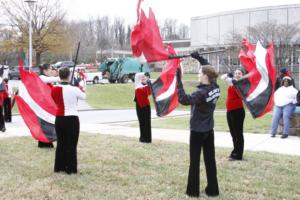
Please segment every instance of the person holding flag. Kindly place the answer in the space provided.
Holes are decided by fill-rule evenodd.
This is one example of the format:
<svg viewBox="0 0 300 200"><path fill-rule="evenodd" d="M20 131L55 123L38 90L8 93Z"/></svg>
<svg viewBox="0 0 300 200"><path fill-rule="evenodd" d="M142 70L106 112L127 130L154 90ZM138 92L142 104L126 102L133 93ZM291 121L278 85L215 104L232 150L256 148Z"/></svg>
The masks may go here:
<svg viewBox="0 0 300 200"><path fill-rule="evenodd" d="M201 65L203 65L198 74L200 84L197 86L197 90L190 95L186 94L181 79L181 70L177 69L177 82L179 101L182 105L191 105L190 132L190 163L187 188L186 193L188 196L195 197L199 197L199 173L201 149L203 149L204 160L205 164L207 179L207 186L205 189L205 193L209 196L219 196L219 190L217 176L217 171L215 157L214 134L214 120L213 115L216 105L216 103L220 95L220 90L216 81L218 74L212 66L197 52L193 52L191 56L199 61Z"/></svg>
<svg viewBox="0 0 300 200"><path fill-rule="evenodd" d="M233 143L234 148L229 157L229 160L233 161L234 160L242 160L243 156L244 148L244 144L243 127L245 116L245 112L243 104L243 101L235 87L233 85L233 81L237 81L242 79L243 77L243 73L242 69L237 69L234 71L234 75L232 75L232 73L225 74L221 76L221 79L225 81L229 86L227 90L226 108L227 110L226 117L227 115L227 123L232 137Z"/></svg>
<svg viewBox="0 0 300 200"><path fill-rule="evenodd" d="M11 85L7 82L9 82L8 78L4 78L5 88L6 86L6 91L4 95L3 107L4 113L4 118L5 122L11 122L12 120L12 112L11 114L12 106L11 100L13 93L13 91Z"/></svg>
<svg viewBox="0 0 300 200"><path fill-rule="evenodd" d="M4 66L1 66L0 69L0 131L5 132L6 130L4 117L3 112L3 104L6 92L7 92L6 89L5 83L3 77L4 70Z"/></svg>
<svg viewBox="0 0 300 200"><path fill-rule="evenodd" d="M39 76L41 80L45 83L51 88L53 87L53 83L57 83L60 80L58 76L57 75L57 71L52 69L52 68L49 63L48 65L47 63L40 66L40 76ZM53 148L54 146L52 142L48 143L40 141L38 141L38 147L41 148Z"/></svg>
<svg viewBox="0 0 300 200"><path fill-rule="evenodd" d="M149 79L149 75L144 73L137 73L135 76L135 96L134 100L136 103L136 110L139 123L140 131L140 136L139 141L143 143L152 143L151 126L151 113L150 102L148 98L149 95L151 95L151 91L149 85L148 87L147 82Z"/></svg>
<svg viewBox="0 0 300 200"><path fill-rule="evenodd" d="M77 147L79 136L80 129L80 125L77 108L77 103L78 99L85 99L86 95L80 88L70 85L70 71L68 67L64 67L59 70L59 77L61 81L59 85L52 88L51 95L58 109L57 109L55 121L55 129L57 137L57 145L55 157L54 172L65 172L68 174L77 173Z"/></svg>

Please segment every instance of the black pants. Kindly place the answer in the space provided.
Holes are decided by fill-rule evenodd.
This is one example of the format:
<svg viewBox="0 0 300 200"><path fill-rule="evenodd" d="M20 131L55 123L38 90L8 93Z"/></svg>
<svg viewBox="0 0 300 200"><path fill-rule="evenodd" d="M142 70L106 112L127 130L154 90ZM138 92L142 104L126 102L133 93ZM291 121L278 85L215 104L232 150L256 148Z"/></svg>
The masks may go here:
<svg viewBox="0 0 300 200"><path fill-rule="evenodd" d="M8 98L4 98L3 106L4 108L4 118L5 122L10 122L12 121L11 108L11 99L9 96Z"/></svg>
<svg viewBox="0 0 300 200"><path fill-rule="evenodd" d="M217 196L219 193L216 164L215 157L214 136L214 132L213 130L203 133L191 131L190 138L190 163L187 188L186 194L190 196L199 197L199 187L200 189L199 181L200 159L201 153L201 149L203 149L203 153L207 179L207 186L205 191L208 196Z"/></svg>
<svg viewBox="0 0 300 200"><path fill-rule="evenodd" d="M239 109L237 109L227 112L227 120L230 132L232 137L233 143L234 148L230 156L231 158L240 160L243 158L244 144L243 127L245 115L245 112L243 108Z"/></svg>
<svg viewBox="0 0 300 200"><path fill-rule="evenodd" d="M78 116L57 116L55 122L55 128L57 136L57 144L55 160L54 169L55 172L59 172L61 171L65 172L69 174L73 173L77 173L77 146L79 135L80 125Z"/></svg>
<svg viewBox="0 0 300 200"><path fill-rule="evenodd" d="M150 106L148 106L141 108L140 109L138 105L136 105L136 109L139 123L140 131L140 142L151 143L152 139L151 134L151 111Z"/></svg>
<svg viewBox="0 0 300 200"><path fill-rule="evenodd" d="M3 113L3 106L0 106L0 130L4 128L5 128L5 123Z"/></svg>

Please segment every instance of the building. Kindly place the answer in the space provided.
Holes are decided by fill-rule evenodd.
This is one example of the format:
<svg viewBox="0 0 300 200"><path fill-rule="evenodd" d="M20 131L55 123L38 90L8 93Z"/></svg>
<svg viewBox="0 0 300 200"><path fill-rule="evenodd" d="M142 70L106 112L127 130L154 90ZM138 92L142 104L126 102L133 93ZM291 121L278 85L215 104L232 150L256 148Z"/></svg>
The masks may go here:
<svg viewBox="0 0 300 200"><path fill-rule="evenodd" d="M226 37L229 33L245 33L247 28L263 22L277 22L277 24L284 24L286 25L291 24L300 23L300 4L289 5L275 6L255 8L238 10L197 17L193 17L191 20L191 47L206 48L213 46L223 46L227 44Z"/></svg>
<svg viewBox="0 0 300 200"><path fill-rule="evenodd" d="M216 66L217 66L220 72L226 72L230 68L240 66L238 54L240 46L233 38L235 34L251 39L252 35L248 28L254 27L259 24L265 23L269 24L274 23L282 27L290 25L299 27L300 23L300 4L294 4L290 5L287 5L264 7L245 9L219 13L204 16L194 17L191 20L191 48L194 49L196 48L201 50L224 49L226 53L215 55L209 55L209 61ZM274 44L275 48L275 56L276 58L275 63L277 68L286 67L293 71L296 77L298 77L298 60L300 56L300 34L298 29L298 33L293 38L292 42L283 45L278 43ZM250 41L254 43L257 41Z"/></svg>

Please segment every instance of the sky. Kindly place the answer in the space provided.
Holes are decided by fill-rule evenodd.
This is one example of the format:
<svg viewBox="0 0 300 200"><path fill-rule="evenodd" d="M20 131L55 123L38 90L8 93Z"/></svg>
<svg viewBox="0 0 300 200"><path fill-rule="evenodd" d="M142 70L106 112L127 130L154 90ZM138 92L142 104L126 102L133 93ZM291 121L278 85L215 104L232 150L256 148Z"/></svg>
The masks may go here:
<svg viewBox="0 0 300 200"><path fill-rule="evenodd" d="M142 4L144 8L152 7L158 22L163 22L163 20L167 18L176 19L179 24L182 23L189 25L191 17L199 16L221 12L240 9L260 7L277 5L294 4L300 4L300 0L179 0L144 0ZM137 0L61 0L62 6L67 12L67 18L70 20L87 20L90 18L95 18L98 16L120 17L125 19L125 23L132 25L136 22L136 12Z"/></svg>

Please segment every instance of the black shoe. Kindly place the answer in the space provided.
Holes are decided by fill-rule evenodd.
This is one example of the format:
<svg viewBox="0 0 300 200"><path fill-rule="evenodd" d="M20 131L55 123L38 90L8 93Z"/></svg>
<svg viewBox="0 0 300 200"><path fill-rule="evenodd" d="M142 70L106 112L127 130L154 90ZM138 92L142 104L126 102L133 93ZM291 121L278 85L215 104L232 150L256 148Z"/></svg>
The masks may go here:
<svg viewBox="0 0 300 200"><path fill-rule="evenodd" d="M199 197L200 193L199 195L199 191L198 193L186 192L186 196L187 195L190 197L195 197L195 198Z"/></svg>
<svg viewBox="0 0 300 200"><path fill-rule="evenodd" d="M271 134L271 137L274 138L277 136L275 134Z"/></svg>
<svg viewBox="0 0 300 200"><path fill-rule="evenodd" d="M228 159L230 161L241 161L242 159L243 158L239 158L230 156Z"/></svg>
<svg viewBox="0 0 300 200"><path fill-rule="evenodd" d="M283 139L287 138L289 136L286 134L284 134L280 137Z"/></svg>
<svg viewBox="0 0 300 200"><path fill-rule="evenodd" d="M138 140L142 143L151 143L151 140L147 139L143 139L141 138Z"/></svg>
<svg viewBox="0 0 300 200"><path fill-rule="evenodd" d="M209 190L206 186L205 191L206 195L210 197L214 197L219 195L219 191L218 188L214 190Z"/></svg>
<svg viewBox="0 0 300 200"><path fill-rule="evenodd" d="M2 130L0 131L5 132L6 130L6 128L4 127L0 129Z"/></svg>

